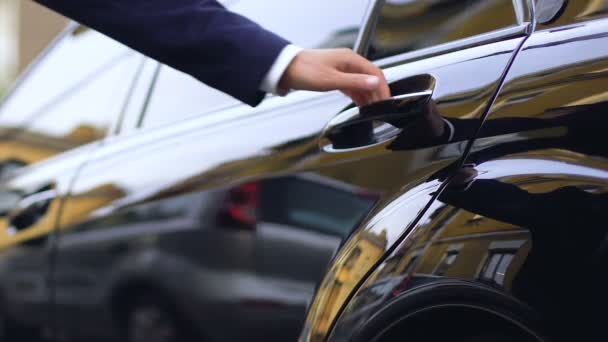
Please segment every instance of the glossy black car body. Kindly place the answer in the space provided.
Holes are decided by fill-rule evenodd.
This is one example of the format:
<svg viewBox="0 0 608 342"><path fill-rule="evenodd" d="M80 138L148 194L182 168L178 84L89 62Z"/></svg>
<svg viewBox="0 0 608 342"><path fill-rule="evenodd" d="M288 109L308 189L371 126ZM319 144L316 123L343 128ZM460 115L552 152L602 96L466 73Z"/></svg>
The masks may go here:
<svg viewBox="0 0 608 342"><path fill-rule="evenodd" d="M0 108L0 151L3 165L0 273L0 305L8 336L22 341L40 335L58 340L186 341L295 340L309 309L301 340L516 340L603 339L595 329L603 316L593 314L592 308L604 306L606 193L608 175L602 134L607 89L606 1L495 0L276 2L271 12L249 0L241 0L231 6L303 45L352 46L384 68L395 100L357 110L343 94L295 92L284 98L270 97L258 108L251 109L82 28L72 28L23 80ZM86 56L84 64L72 62L74 56ZM312 302L313 288L325 273ZM337 248L327 274L326 266Z"/></svg>
<svg viewBox="0 0 608 342"><path fill-rule="evenodd" d="M606 339L603 310L608 303L608 251L607 247L608 193L608 146L602 132L607 122L608 1L544 1L521 3L530 15L519 46L513 51L502 49L512 56L497 87L486 90L494 93L481 116L452 116L447 110L452 104L477 98L476 94L451 98L433 97L426 122L442 117L451 123L451 135L468 140L461 159L421 176L419 187L400 192L372 212L335 259L310 308L302 341L600 341ZM430 138L429 146L441 141L429 125L423 133L415 133L427 138L398 146L395 151L413 150ZM429 189L424 202L413 214L408 208L423 189ZM385 243L372 249L368 242L369 235L386 235ZM378 31L391 14L381 11L370 15L379 17ZM371 253L378 256L371 263L360 258ZM479 75L471 71L470 76L475 80ZM452 59L466 51L451 54ZM442 155L437 153L426 164Z"/></svg>

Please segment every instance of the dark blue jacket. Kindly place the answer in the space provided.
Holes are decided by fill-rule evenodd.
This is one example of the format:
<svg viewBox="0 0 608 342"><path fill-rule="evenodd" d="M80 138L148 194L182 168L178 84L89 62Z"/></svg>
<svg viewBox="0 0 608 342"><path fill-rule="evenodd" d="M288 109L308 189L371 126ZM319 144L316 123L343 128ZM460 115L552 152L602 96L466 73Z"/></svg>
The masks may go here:
<svg viewBox="0 0 608 342"><path fill-rule="evenodd" d="M34 0L83 24L99 31L142 53L193 76L208 85L229 94L242 101L253 106L259 104L265 95L258 89L263 78L274 62L278 55L288 42L251 21L227 10L215 0Z"/></svg>

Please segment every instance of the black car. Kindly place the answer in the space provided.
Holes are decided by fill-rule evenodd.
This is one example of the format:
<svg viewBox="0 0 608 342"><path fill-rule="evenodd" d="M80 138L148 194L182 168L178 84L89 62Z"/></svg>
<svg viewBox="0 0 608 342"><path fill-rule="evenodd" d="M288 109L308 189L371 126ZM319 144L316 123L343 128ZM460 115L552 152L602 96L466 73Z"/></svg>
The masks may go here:
<svg viewBox="0 0 608 342"><path fill-rule="evenodd" d="M317 341L327 340L494 341L601 340L602 309L605 305L605 230L608 167L602 135L608 90L608 1L510 0L265 1L241 0L228 5L303 46L350 46L384 68L394 99L357 109L343 94L295 92L284 98L270 96L258 108L250 108L83 27L72 26L28 72L0 108L0 216L0 307L6 339L18 341L42 337L56 340L173 341L290 340Z"/></svg>
<svg viewBox="0 0 608 342"><path fill-rule="evenodd" d="M376 157L374 178L393 183L343 246L335 258L310 307L300 341L606 341L604 310L608 305L608 141L603 131L608 124L608 1L570 0L542 0L532 1L376 1L367 16L366 37L360 49L372 58L380 54L391 78L394 95L415 91L432 90L432 95L419 111L391 109L390 123L400 129L374 147L352 151L354 164L369 155ZM414 43L417 49L422 40L402 40L402 33L428 29L431 20L440 43L411 52L399 50ZM481 19L487 25L497 25L487 32L472 32L462 25L473 10L494 7ZM376 109L362 108L360 113L379 116ZM445 42L445 32L462 39ZM459 36L466 31L470 37Z"/></svg>

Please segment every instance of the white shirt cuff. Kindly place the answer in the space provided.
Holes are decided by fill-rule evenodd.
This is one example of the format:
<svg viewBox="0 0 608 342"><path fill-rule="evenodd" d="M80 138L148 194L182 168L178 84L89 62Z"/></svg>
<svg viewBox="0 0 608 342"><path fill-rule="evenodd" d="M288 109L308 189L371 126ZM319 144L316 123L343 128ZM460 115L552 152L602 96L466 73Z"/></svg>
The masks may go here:
<svg viewBox="0 0 608 342"><path fill-rule="evenodd" d="M277 95L284 96L292 89L279 89L278 86L281 79L286 70L293 60L303 49L294 45L289 44L280 53L261 83L260 90Z"/></svg>

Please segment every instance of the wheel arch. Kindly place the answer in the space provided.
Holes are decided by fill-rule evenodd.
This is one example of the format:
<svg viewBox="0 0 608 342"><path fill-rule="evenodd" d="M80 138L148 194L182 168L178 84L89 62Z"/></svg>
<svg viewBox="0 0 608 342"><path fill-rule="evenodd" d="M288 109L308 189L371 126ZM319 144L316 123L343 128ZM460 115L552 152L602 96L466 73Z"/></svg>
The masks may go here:
<svg viewBox="0 0 608 342"><path fill-rule="evenodd" d="M403 331L413 327L420 331L425 330L426 334L432 329L445 328L445 325L433 323L438 320L445 322L446 314L452 318L456 315L457 320L451 319L453 327L474 318L477 325L481 323L495 324L510 328L517 332L531 337L531 341L547 341L542 332L544 331L539 315L524 303L501 291L484 285L462 280L441 280L428 284L420 286L403 293L389 302L380 309L355 331L351 341L374 341L397 331Z"/></svg>

